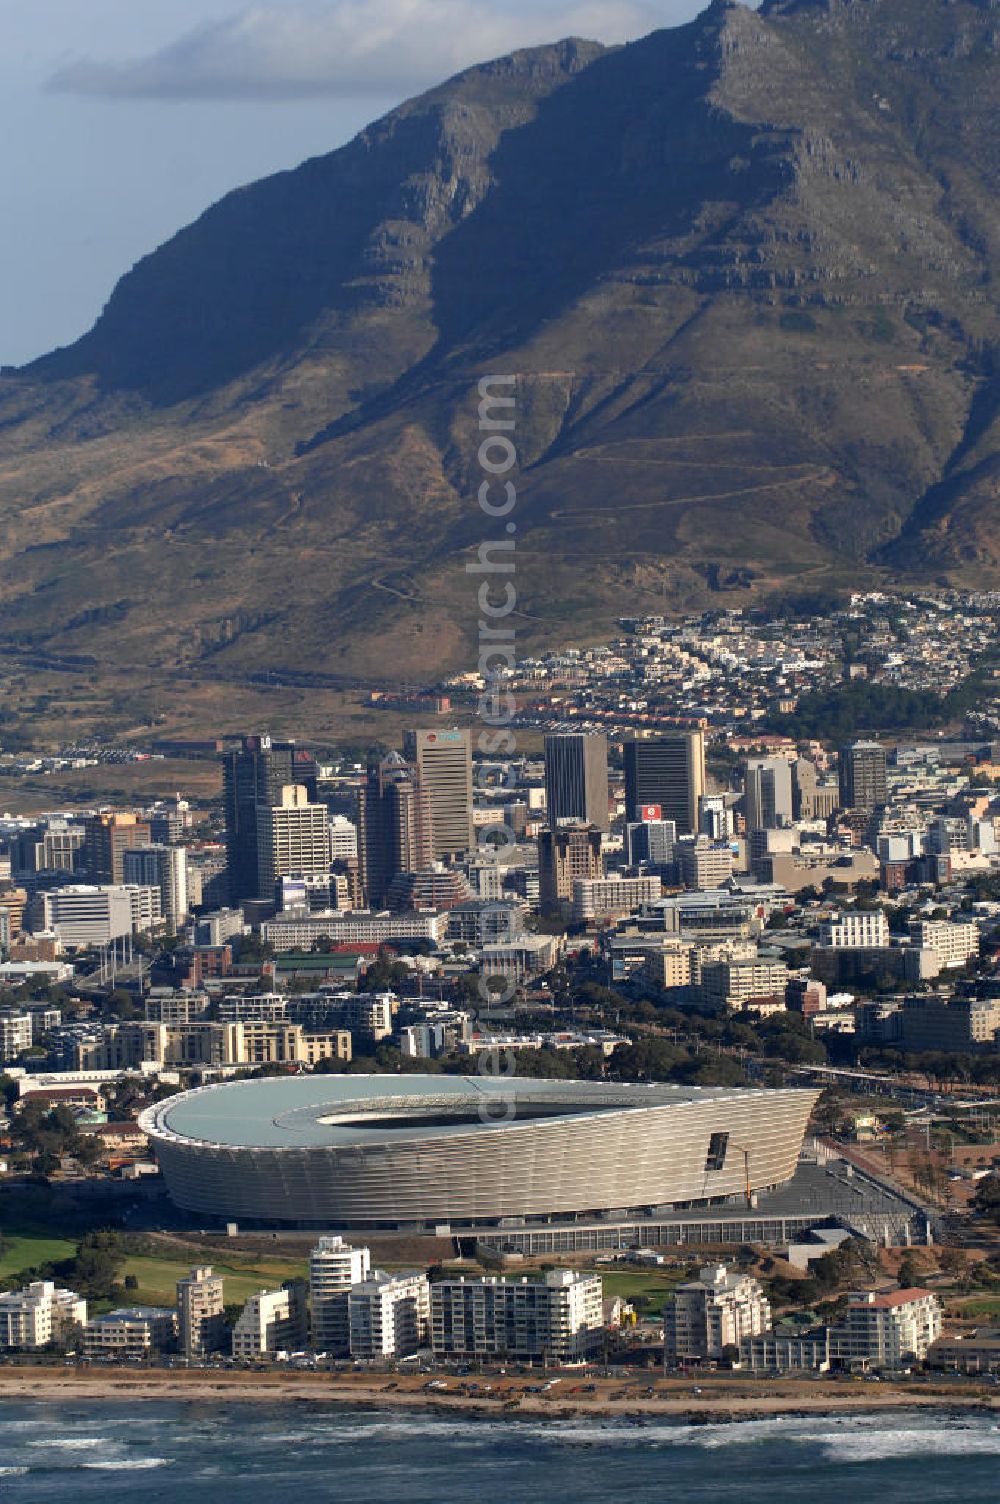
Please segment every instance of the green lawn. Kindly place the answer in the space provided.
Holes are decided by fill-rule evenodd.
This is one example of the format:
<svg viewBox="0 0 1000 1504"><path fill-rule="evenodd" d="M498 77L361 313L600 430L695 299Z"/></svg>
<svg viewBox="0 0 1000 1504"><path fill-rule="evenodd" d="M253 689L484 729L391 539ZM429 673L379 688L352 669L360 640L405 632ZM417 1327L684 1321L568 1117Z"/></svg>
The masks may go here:
<svg viewBox="0 0 1000 1504"><path fill-rule="evenodd" d="M956 1300L954 1304L962 1318L972 1320L1000 1316L1000 1295L994 1296L982 1295L972 1297L967 1300ZM947 1303L949 1307L953 1304L949 1299Z"/></svg>
<svg viewBox="0 0 1000 1504"><path fill-rule="evenodd" d="M208 1254L203 1257L224 1280L224 1297L227 1304L241 1303L263 1288L275 1289L285 1281L306 1276L307 1264L303 1261L262 1258L234 1264L215 1261ZM198 1260L194 1254L189 1259L177 1259L154 1256L132 1256L126 1260L119 1279L131 1274L138 1279L138 1289L129 1289L127 1298L130 1303L164 1306L173 1306L176 1299L176 1284Z"/></svg>
<svg viewBox="0 0 1000 1504"><path fill-rule="evenodd" d="M43 1235L19 1234L3 1237L6 1246L0 1254L0 1286L6 1288L10 1279L24 1269L72 1257L76 1250L76 1241Z"/></svg>
<svg viewBox="0 0 1000 1504"><path fill-rule="evenodd" d="M638 1305L639 1309L652 1313L659 1311L673 1292L677 1285L689 1278L689 1272L682 1269L661 1270L654 1268L623 1271L601 1267L592 1271L601 1274L605 1299L619 1297Z"/></svg>

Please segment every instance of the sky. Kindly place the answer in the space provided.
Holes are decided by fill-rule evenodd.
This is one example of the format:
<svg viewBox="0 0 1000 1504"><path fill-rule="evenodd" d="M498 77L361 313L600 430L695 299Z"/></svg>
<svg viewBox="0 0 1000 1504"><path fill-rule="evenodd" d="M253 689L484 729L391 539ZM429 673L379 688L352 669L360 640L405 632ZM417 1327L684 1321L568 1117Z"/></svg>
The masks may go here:
<svg viewBox="0 0 1000 1504"><path fill-rule="evenodd" d="M337 147L392 106L475 61L572 34L616 43L692 18L706 0L270 0L241 5L239 0L0 0L0 365L17 365L78 337L94 322L120 274L230 189Z"/></svg>

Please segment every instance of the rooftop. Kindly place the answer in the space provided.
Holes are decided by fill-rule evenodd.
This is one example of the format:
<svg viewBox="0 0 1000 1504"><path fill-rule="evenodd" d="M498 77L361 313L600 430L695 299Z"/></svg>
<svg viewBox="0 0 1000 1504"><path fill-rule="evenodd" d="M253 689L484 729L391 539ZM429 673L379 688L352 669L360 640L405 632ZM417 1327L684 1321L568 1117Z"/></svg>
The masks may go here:
<svg viewBox="0 0 1000 1504"><path fill-rule="evenodd" d="M741 1100L753 1094L746 1089L684 1087L664 1085L617 1085L594 1082L481 1077L359 1075L263 1079L214 1085L182 1094L144 1111L138 1123L155 1138L204 1142L219 1146L271 1148L345 1147L400 1142L402 1137L432 1139L500 1127L512 1132L542 1118L585 1117L607 1112L691 1105L708 1100ZM488 1111L491 1100L503 1110Z"/></svg>

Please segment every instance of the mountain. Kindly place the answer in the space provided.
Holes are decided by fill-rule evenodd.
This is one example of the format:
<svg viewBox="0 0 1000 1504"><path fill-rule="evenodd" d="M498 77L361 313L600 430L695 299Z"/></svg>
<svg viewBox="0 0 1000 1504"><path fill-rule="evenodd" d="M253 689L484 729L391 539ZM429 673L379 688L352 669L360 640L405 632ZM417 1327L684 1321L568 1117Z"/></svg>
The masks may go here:
<svg viewBox="0 0 1000 1504"><path fill-rule="evenodd" d="M385 684L475 666L476 580L463 566L499 526L479 511L477 384L482 374L516 374L518 648L522 651L604 633L614 616L871 580L1000 583L1000 198L1000 12L991 0L767 0L760 12L717 0L694 22L616 49L572 39L477 66L389 114L341 149L231 194L126 274L84 339L0 380L0 651L139 685L160 674L194 683L290 672Z"/></svg>

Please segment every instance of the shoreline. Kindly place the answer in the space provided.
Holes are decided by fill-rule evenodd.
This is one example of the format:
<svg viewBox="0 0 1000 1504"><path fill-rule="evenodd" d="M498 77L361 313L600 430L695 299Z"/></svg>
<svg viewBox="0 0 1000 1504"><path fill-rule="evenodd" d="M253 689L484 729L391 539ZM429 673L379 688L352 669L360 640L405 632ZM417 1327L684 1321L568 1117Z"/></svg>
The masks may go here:
<svg viewBox="0 0 1000 1504"><path fill-rule="evenodd" d="M566 1420L588 1417L610 1420L670 1418L691 1424L734 1423L762 1418L920 1409L1000 1415L1000 1395L981 1389L965 1392L927 1386L851 1384L814 1381L764 1381L760 1394L748 1390L746 1381L706 1381L699 1387L688 1381L660 1380L650 1397L647 1382L637 1386L643 1392L623 1395L624 1381L598 1380L593 1392L528 1394L522 1381L481 1380L495 1384L492 1393L469 1393L453 1379L454 1390L426 1390L426 1379L310 1374L232 1373L183 1370L130 1372L34 1368L0 1371L0 1402L158 1402L232 1404L293 1403L332 1408L422 1410L477 1418Z"/></svg>

